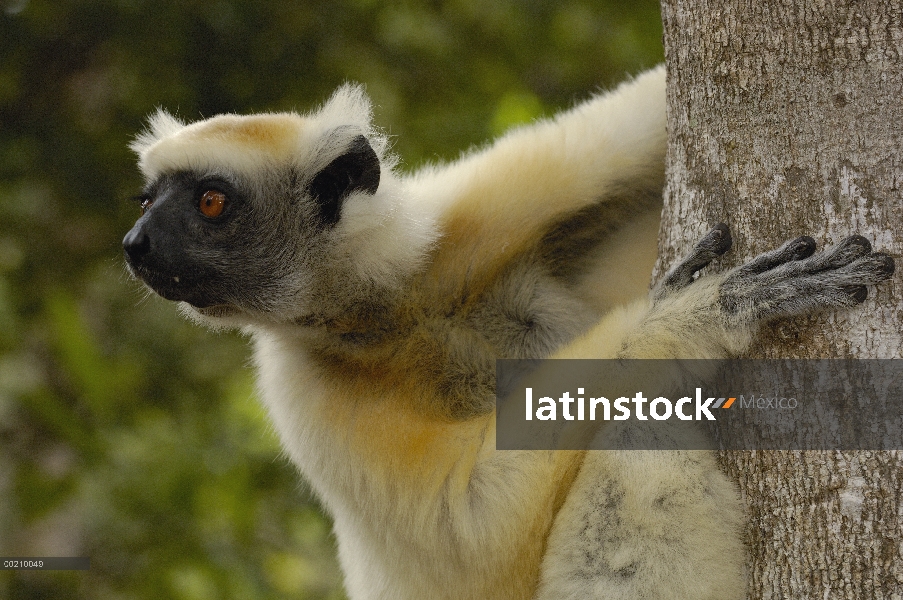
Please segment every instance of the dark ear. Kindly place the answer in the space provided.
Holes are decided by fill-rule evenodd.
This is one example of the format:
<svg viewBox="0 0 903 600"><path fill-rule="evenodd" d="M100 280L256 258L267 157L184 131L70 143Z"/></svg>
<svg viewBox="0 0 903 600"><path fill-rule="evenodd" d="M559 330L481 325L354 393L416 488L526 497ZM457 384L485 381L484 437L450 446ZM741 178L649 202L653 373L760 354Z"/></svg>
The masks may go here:
<svg viewBox="0 0 903 600"><path fill-rule="evenodd" d="M358 135L351 142L344 154L335 159L314 177L309 188L310 193L319 203L324 221L328 224L334 224L339 220L342 202L347 196L356 191L361 191L372 195L377 191L380 179L380 165L378 156L363 135Z"/></svg>

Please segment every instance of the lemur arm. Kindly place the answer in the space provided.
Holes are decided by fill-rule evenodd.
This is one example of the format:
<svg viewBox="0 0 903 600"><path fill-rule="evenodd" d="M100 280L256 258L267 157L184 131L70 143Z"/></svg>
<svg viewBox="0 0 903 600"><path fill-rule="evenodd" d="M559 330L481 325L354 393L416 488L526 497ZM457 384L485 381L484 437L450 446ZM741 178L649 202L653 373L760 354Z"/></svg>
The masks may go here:
<svg viewBox="0 0 903 600"><path fill-rule="evenodd" d="M666 140L665 115L665 70L663 65L552 119L515 129L485 149L475 152L448 167L428 169L414 177L413 192L436 204L447 257L440 251L436 258L454 274L473 280L496 272L497 268L530 247L555 223L588 206L611 198L631 202L634 195L660 195L663 181Z"/></svg>

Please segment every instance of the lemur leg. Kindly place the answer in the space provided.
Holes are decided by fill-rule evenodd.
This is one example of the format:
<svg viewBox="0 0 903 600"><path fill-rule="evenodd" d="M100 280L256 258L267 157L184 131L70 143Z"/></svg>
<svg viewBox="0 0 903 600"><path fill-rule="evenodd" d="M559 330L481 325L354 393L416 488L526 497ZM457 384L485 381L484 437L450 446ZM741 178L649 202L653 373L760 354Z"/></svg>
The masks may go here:
<svg viewBox="0 0 903 600"><path fill-rule="evenodd" d="M632 451L588 451L580 472L554 524L549 540L536 600L740 600L745 598L743 567L745 553L740 534L743 513L736 490L720 470L711 451Z"/></svg>
<svg viewBox="0 0 903 600"><path fill-rule="evenodd" d="M743 570L744 549L739 535L743 512L734 487L719 470L712 453L704 451L590 451L550 534L536 600L634 600L641 597L659 600L712 599L740 599L745 597ZM728 227L721 223L705 235L686 258L672 269L652 295L654 306L692 286L695 274L729 249L732 241Z"/></svg>
<svg viewBox="0 0 903 600"><path fill-rule="evenodd" d="M685 599L720 600L745 598L743 562L745 554L738 534L743 511L733 485L718 468L712 453L705 451L612 450L588 452L580 472L554 523L543 564L537 600L623 600L641 598L660 600ZM744 350L759 322L825 309L854 306L866 298L866 286L888 279L895 269L892 257L874 252L862 236L853 236L824 252L815 254L815 241L808 237L797 238L723 275L692 279L695 273L729 248L730 236L726 226L719 225L705 236L687 258L670 271L654 294L651 308L625 336L618 357L641 358L719 358ZM589 346L593 333L579 341L584 352Z"/></svg>

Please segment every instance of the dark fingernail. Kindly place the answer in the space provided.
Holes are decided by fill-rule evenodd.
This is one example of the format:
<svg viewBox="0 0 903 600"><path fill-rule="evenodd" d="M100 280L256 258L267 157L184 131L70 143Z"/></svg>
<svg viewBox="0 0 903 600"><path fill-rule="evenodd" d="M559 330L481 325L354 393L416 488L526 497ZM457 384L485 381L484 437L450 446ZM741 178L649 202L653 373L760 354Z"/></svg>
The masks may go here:
<svg viewBox="0 0 903 600"><path fill-rule="evenodd" d="M793 251L797 261L798 260L810 257L815 252L816 246L816 242L811 236L802 236L794 240Z"/></svg>
<svg viewBox="0 0 903 600"><path fill-rule="evenodd" d="M723 223L717 223L711 231L711 235L716 235L720 238L714 250L718 255L723 254L729 250L732 245L732 239L729 227Z"/></svg>
<svg viewBox="0 0 903 600"><path fill-rule="evenodd" d="M860 246L863 250L863 254L867 254L871 252L872 248L871 244L868 239L862 236L857 234L847 238L843 241L843 245L853 245Z"/></svg>
<svg viewBox="0 0 903 600"><path fill-rule="evenodd" d="M889 255L882 253L876 253L871 256L880 261L881 265L880 268L882 272L889 277L895 272L895 262L893 258Z"/></svg>
<svg viewBox="0 0 903 600"><path fill-rule="evenodd" d="M843 288L845 292L853 298L857 303L861 303L865 301L868 294L866 286L847 286Z"/></svg>

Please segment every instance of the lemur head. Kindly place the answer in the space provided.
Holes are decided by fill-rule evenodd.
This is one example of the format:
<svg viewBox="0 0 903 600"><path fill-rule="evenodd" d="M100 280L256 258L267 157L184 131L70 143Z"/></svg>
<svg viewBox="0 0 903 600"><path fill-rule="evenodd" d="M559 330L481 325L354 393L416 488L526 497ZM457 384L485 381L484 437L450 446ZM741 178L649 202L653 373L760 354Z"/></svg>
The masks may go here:
<svg viewBox="0 0 903 600"><path fill-rule="evenodd" d="M317 312L325 302L342 303L336 295L362 293L360 288L383 286L412 260L395 240L397 188L385 139L370 126L370 103L359 87L345 85L318 111L305 116L289 113L246 116L223 115L186 125L162 111L151 117L148 129L131 144L148 185L140 198L143 214L122 241L129 270L165 299L181 301L189 313L214 324L238 325L257 320L296 321ZM333 293L331 301L322 296Z"/></svg>

